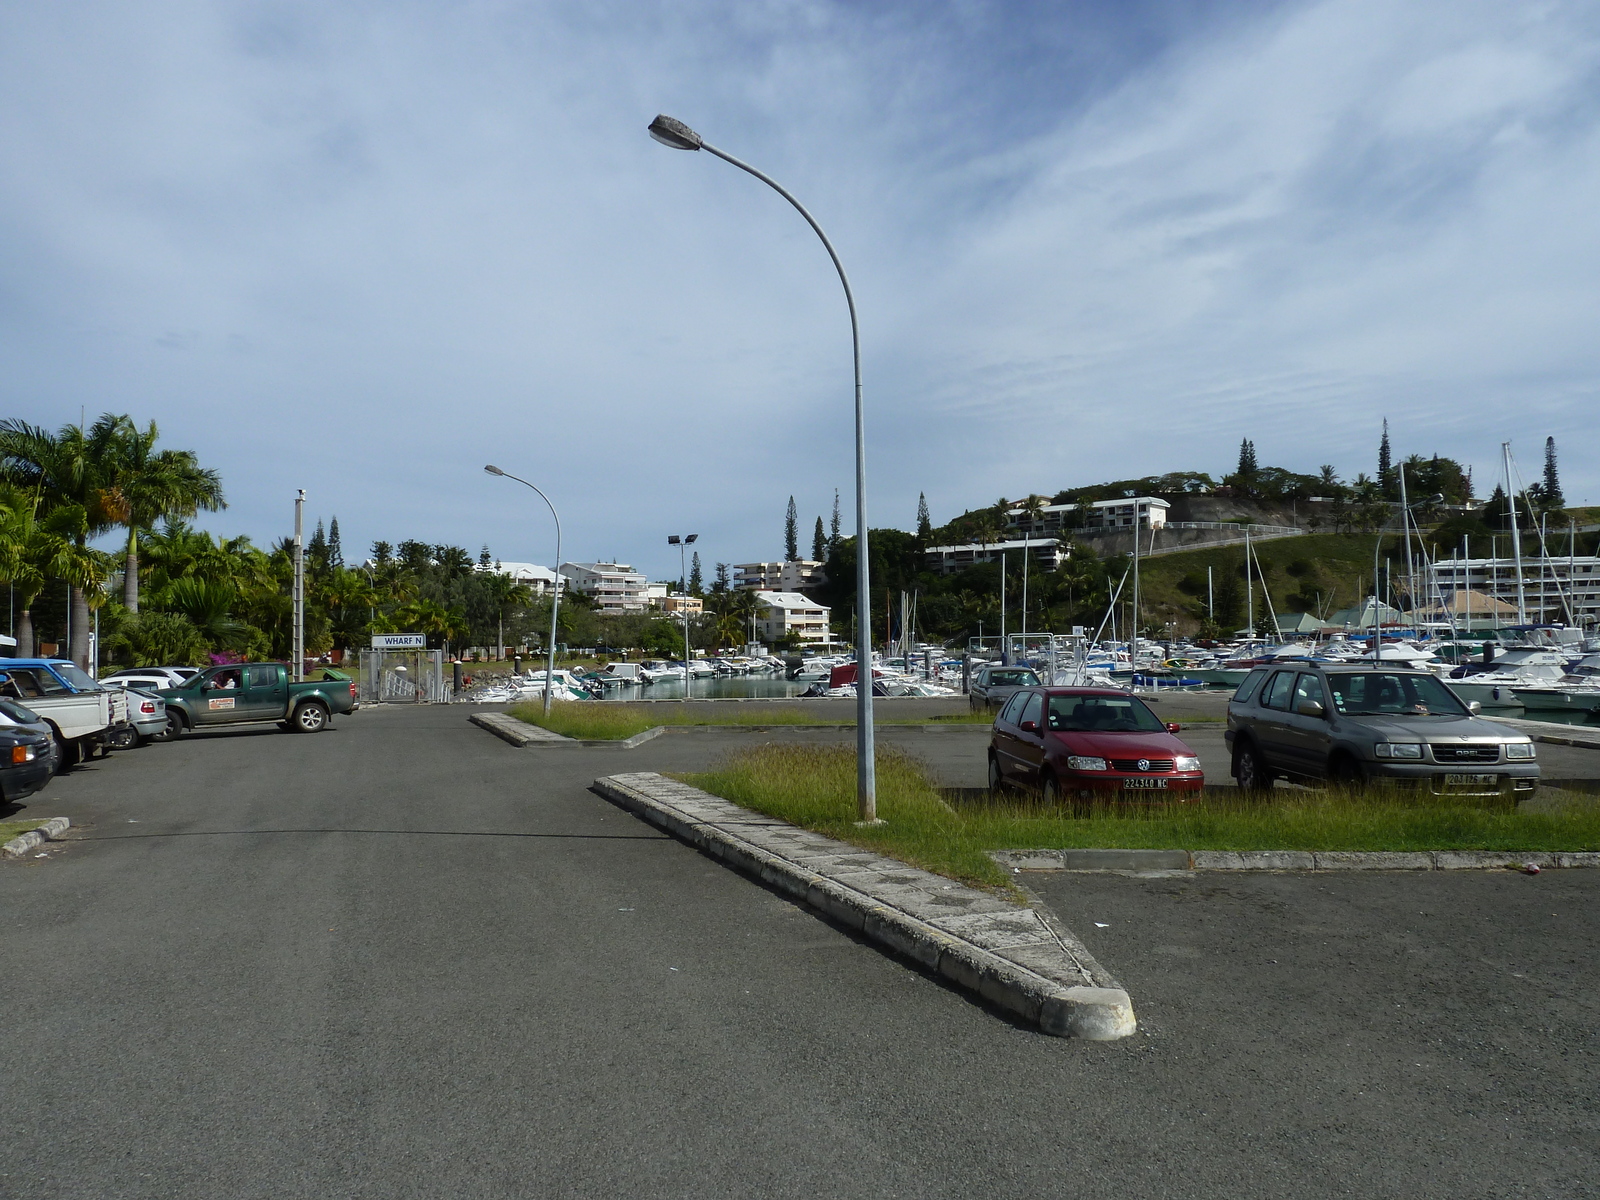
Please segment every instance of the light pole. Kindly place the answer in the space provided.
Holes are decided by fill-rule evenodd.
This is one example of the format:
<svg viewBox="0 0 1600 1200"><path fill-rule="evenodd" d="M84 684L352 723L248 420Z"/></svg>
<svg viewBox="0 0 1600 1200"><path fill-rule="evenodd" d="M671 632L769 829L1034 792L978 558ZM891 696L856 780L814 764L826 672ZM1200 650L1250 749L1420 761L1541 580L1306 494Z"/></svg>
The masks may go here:
<svg viewBox="0 0 1600 1200"><path fill-rule="evenodd" d="M864 437L864 412L861 379L859 329L853 295L842 262L819 224L796 198L773 179L748 164L708 144L696 132L678 120L659 114L647 129L652 138L671 148L690 151L704 150L762 180L790 202L819 236L837 271L843 287L851 321L855 393L855 455L857 539L857 606L858 812L860 821L876 823L875 781L868 536L865 496L866 476Z"/></svg>
<svg viewBox="0 0 1600 1200"><path fill-rule="evenodd" d="M556 559L555 576L552 592L552 608L543 703L543 710L546 717L550 715L557 630L557 620L561 582L560 570L561 562L561 529L558 515L552 503L542 490L530 482L508 473L494 465L486 465L484 469L489 474L510 479L523 484L536 492L550 509L555 523L556 535Z"/></svg>
<svg viewBox="0 0 1600 1200"><path fill-rule="evenodd" d="M677 545L680 550L680 566L683 591L680 603L680 614L683 618L685 654L684 667L685 671L683 700L686 704L690 698L690 663L691 659L689 621L689 615L687 605L688 592L685 555L687 547L697 541L698 534L669 535L667 541L669 545Z"/></svg>

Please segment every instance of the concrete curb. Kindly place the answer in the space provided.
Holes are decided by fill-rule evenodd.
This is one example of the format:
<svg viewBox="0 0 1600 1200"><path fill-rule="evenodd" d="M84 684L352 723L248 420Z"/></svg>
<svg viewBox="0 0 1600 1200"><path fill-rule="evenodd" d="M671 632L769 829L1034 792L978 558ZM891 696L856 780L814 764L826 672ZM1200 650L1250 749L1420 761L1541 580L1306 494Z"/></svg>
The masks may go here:
<svg viewBox="0 0 1600 1200"><path fill-rule="evenodd" d="M942 877L748 810L655 773L632 773L596 779L597 793L711 856L761 881L1053 1035L1104 1041L1129 1036L1137 1027L1129 995L1072 936L1056 930L1030 908L1020 908Z"/></svg>
<svg viewBox="0 0 1600 1200"><path fill-rule="evenodd" d="M1529 734L1534 741L1589 749L1600 749L1600 736L1592 734L1586 736L1548 732L1556 728L1580 728L1571 726L1560 726L1555 723L1488 715L1485 719L1502 723Z"/></svg>
<svg viewBox="0 0 1600 1200"><path fill-rule="evenodd" d="M1203 871L1339 871L1362 870L1414 871L1512 868L1569 869L1600 868L1600 852L1532 852L1464 851L1403 852L1209 851L1094 849L1042 849L990 852L997 863L1012 871L1130 871L1134 872Z"/></svg>
<svg viewBox="0 0 1600 1200"><path fill-rule="evenodd" d="M854 725L838 724L804 725L697 725L652 727L626 739L578 739L557 734L501 713L473 713L467 720L515 746L576 746L592 748L615 748L630 750L669 732L680 734L706 731L764 733L779 731L818 732L838 732L853 730ZM878 726L879 730L904 730L937 731L953 729L973 729L987 735L990 727L978 725L913 723L907 724L885 723Z"/></svg>
<svg viewBox="0 0 1600 1200"><path fill-rule="evenodd" d="M70 820L62 815L48 820L34 830L28 831L5 843L0 850L6 857L21 857L46 841L58 837L70 827Z"/></svg>
<svg viewBox="0 0 1600 1200"><path fill-rule="evenodd" d="M534 744L545 745L581 745L578 741L523 722L501 713L476 713L469 715L468 720L514 746L523 747Z"/></svg>

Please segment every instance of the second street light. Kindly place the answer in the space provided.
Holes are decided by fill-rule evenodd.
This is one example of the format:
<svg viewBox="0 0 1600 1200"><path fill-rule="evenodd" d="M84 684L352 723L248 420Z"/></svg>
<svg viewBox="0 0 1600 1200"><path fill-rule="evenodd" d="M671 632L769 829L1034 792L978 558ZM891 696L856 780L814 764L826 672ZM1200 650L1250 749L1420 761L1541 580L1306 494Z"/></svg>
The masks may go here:
<svg viewBox="0 0 1600 1200"><path fill-rule="evenodd" d="M693 129L671 117L659 115L647 126L651 137L670 148L688 151L704 150L763 181L791 203L819 237L833 262L843 286L851 323L854 374L857 555L857 696L858 816L863 823L876 823L874 731L873 727L871 621L867 519L865 501L866 474L864 442L864 412L861 378L859 329L853 295L843 265L823 229L795 196L763 172L704 141Z"/></svg>
<svg viewBox="0 0 1600 1200"><path fill-rule="evenodd" d="M551 501L537 486L526 480L506 472L494 465L485 465L484 470L491 475L507 478L520 483L536 492L549 508L555 523L556 537L556 554L555 577L552 588L552 607L543 702L544 716L549 717L551 707L559 599L561 579L561 529L558 515Z"/></svg>
<svg viewBox="0 0 1600 1200"><path fill-rule="evenodd" d="M684 625L684 645L685 649L684 672L684 703L690 700L690 664L691 658L689 625L687 568L685 555L687 547L697 541L698 534L669 535L667 539L669 545L677 545L680 549L680 565L683 590L679 606Z"/></svg>

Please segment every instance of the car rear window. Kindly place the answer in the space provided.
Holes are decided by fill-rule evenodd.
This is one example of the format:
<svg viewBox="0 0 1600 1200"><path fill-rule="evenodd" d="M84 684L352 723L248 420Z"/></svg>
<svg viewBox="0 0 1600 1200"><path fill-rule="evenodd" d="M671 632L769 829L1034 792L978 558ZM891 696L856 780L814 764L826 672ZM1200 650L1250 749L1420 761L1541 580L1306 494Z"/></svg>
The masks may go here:
<svg viewBox="0 0 1600 1200"><path fill-rule="evenodd" d="M1024 669L991 670L988 679L989 686L1035 686L1039 685L1039 680L1032 670Z"/></svg>
<svg viewBox="0 0 1600 1200"><path fill-rule="evenodd" d="M1281 671L1274 676L1263 695L1261 701L1262 706L1285 711L1289 706L1289 700L1293 687L1295 675L1290 671Z"/></svg>
<svg viewBox="0 0 1600 1200"><path fill-rule="evenodd" d="M1266 670L1254 670L1241 683L1231 699L1240 703L1247 703L1255 693L1260 684L1267 674Z"/></svg>

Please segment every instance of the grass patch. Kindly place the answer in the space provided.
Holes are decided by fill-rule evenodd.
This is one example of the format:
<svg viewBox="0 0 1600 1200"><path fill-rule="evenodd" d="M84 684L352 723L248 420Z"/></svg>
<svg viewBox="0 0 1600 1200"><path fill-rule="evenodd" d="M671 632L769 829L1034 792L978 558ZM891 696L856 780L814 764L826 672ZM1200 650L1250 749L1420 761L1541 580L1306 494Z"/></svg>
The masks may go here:
<svg viewBox="0 0 1600 1200"><path fill-rule="evenodd" d="M0 820L0 845L24 833L30 831L44 824L44 819L18 820Z"/></svg>
<svg viewBox="0 0 1600 1200"><path fill-rule="evenodd" d="M1380 792L1365 795L1279 788L1268 799L1250 800L1219 790L1194 803L1151 804L1101 811L1082 817L1046 810L1026 798L956 807L946 801L924 767L909 755L888 748L878 751L878 807L885 826L856 827L855 756L851 747L770 744L736 753L706 772L682 776L685 781L743 806L967 882L1004 888L1007 874L986 855L989 850L1047 848L1148 848L1152 849L1420 851L1425 850L1572 851L1600 849L1600 799L1564 793L1558 802L1543 796L1535 807Z"/></svg>
<svg viewBox="0 0 1600 1200"><path fill-rule="evenodd" d="M625 739L657 726L724 726L771 727L807 725L833 725L852 728L854 724L800 704L783 706L700 704L633 704L614 702L555 702L548 717L544 714L541 700L512 705L506 712L515 718L572 738L591 740ZM980 713L962 713L944 717L878 721L877 725L935 722L939 723L991 725L993 716Z"/></svg>

